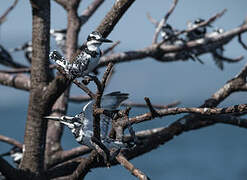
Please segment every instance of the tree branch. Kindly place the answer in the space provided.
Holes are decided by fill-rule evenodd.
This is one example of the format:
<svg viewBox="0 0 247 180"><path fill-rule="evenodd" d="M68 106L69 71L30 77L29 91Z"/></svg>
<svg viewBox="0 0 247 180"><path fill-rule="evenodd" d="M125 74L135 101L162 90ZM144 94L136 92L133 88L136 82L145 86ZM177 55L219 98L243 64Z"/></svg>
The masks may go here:
<svg viewBox="0 0 247 180"><path fill-rule="evenodd" d="M152 43L154 44L157 43L158 36L162 28L162 25L163 27L165 23L166 24L169 17L171 15L175 8L177 4L178 0L173 0L173 3L171 7L167 13L162 19L159 23L155 31Z"/></svg>
<svg viewBox="0 0 247 180"><path fill-rule="evenodd" d="M136 176L138 179L143 180L147 180L149 179L148 176L146 176L143 172L138 169L134 167L134 165L127 160L123 155L124 154L119 153L117 157L116 158L119 163L129 171L130 171L132 175Z"/></svg>
<svg viewBox="0 0 247 180"><path fill-rule="evenodd" d="M12 9L13 11L13 9L16 5L18 2L18 0L15 0L13 4L6 10L0 18L0 25L4 22L7 16L10 12Z"/></svg>
<svg viewBox="0 0 247 180"><path fill-rule="evenodd" d="M11 145L17 146L18 148L22 149L22 145L23 147L22 143L21 143L18 141L12 138L2 135L0 135L0 141L7 143Z"/></svg>
<svg viewBox="0 0 247 180"><path fill-rule="evenodd" d="M12 75L7 73L0 73L0 84L7 86L8 86L19 89L29 91L31 87L31 85L29 77L25 75L21 74L16 75Z"/></svg>
<svg viewBox="0 0 247 180"><path fill-rule="evenodd" d="M211 51L214 50L220 46L227 44L231 40L236 36L247 31L247 25L243 25L245 26L238 27L234 29L227 31L226 32L213 37L207 37L200 39L192 41L187 42L184 46L170 45L163 46L162 44L159 48L159 44L154 44L142 49L133 51L129 51L120 53L116 53L106 56L101 57L98 67L100 67L104 66L110 62L117 63L127 62L135 60L140 60L149 57L151 57L159 61L164 62L168 62L177 61L182 59L181 52L190 50L195 49L200 50L197 55L200 55Z"/></svg>
<svg viewBox="0 0 247 180"><path fill-rule="evenodd" d="M96 30L101 33L103 37L107 37L113 29L123 15L125 13L135 0L119 0L117 1L116 1L111 9L106 15L99 25Z"/></svg>
<svg viewBox="0 0 247 180"><path fill-rule="evenodd" d="M94 0L83 12L81 16L80 14L80 26L83 26L89 19L100 6L104 1L105 0Z"/></svg>

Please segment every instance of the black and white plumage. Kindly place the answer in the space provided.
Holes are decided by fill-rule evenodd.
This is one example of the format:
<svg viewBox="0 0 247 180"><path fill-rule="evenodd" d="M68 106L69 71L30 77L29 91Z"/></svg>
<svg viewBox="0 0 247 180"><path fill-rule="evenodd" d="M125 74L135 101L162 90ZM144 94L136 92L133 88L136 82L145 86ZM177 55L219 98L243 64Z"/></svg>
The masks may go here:
<svg viewBox="0 0 247 180"><path fill-rule="evenodd" d="M11 52L22 51L23 51L26 58L29 63L31 63L32 55L32 43L33 42L30 41L26 42L22 45L16 48L10 50Z"/></svg>
<svg viewBox="0 0 247 180"><path fill-rule="evenodd" d="M172 41L172 37L174 36L174 31L171 25L170 24L166 24L162 26L161 31L161 35L163 39L163 40L167 40Z"/></svg>
<svg viewBox="0 0 247 180"><path fill-rule="evenodd" d="M76 56L72 63L71 63L60 55L57 51L54 51L50 53L50 58L54 60L58 65L62 67L69 76L73 78L83 77L87 75L95 69L98 64L101 54L100 45L105 42L111 42L113 41L103 38L102 35L98 32L95 31L90 34L89 35L85 44L80 48L81 52Z"/></svg>
<svg viewBox="0 0 247 180"><path fill-rule="evenodd" d="M50 29L50 35L53 36L56 42L56 44L62 51L64 54L66 51L66 36L67 30L65 29L60 30Z"/></svg>
<svg viewBox="0 0 247 180"><path fill-rule="evenodd" d="M199 24L205 21L204 19L199 18L197 19L192 22L191 21L187 23L187 25L188 29L197 28L196 29L192 31L187 33L186 35L188 40L191 41L189 40L193 40L197 39L202 38L206 35L207 31L207 27L204 27L206 26L195 28L199 25L197 24ZM208 25L209 27L212 25Z"/></svg>
<svg viewBox="0 0 247 180"><path fill-rule="evenodd" d="M15 164L16 166L17 167L18 167L22 159L23 155L22 149L18 148L20 147L15 146L14 147L9 150L9 151L5 153L0 155L2 157L6 156L10 156Z"/></svg>
<svg viewBox="0 0 247 180"><path fill-rule="evenodd" d="M83 108L82 112L78 114L73 117L66 116L58 117L47 116L43 118L58 121L63 124L64 124L70 129L74 136L77 142L80 144L88 146L90 148L95 149L95 147L91 139L93 136L93 101L88 102ZM126 147L126 146L123 142L110 138L108 135L109 128L110 118L104 115L99 116L101 119L100 124L101 140L105 147L109 149L113 148L120 149ZM116 110L116 109L122 102L128 98L128 93L113 92L112 93L104 95L102 98L101 103L101 107L104 109L112 111Z"/></svg>
<svg viewBox="0 0 247 180"><path fill-rule="evenodd" d="M21 68L25 67L25 66L14 61L12 57L8 51L1 45L0 46L0 64L11 67L16 68Z"/></svg>

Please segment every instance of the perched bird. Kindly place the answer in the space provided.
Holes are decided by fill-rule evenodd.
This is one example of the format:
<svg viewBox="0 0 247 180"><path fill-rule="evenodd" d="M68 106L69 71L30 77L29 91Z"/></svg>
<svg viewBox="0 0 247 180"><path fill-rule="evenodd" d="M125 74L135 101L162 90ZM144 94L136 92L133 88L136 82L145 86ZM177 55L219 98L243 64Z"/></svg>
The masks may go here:
<svg viewBox="0 0 247 180"><path fill-rule="evenodd" d="M16 48L10 50L10 52L23 51L26 58L29 63L31 63L32 55L32 42L30 41L26 42L23 44L23 45Z"/></svg>
<svg viewBox="0 0 247 180"><path fill-rule="evenodd" d="M204 19L199 18L194 21L192 23L191 21L187 23L187 25L188 29L197 28L196 29L192 31L187 33L186 35L188 40L191 41L189 40L193 40L197 39L202 38L206 35L207 31L207 27L204 27L206 26L195 28L199 25L197 24L199 24L205 21ZM212 26L210 25L206 25L210 27Z"/></svg>
<svg viewBox="0 0 247 180"><path fill-rule="evenodd" d="M2 45L0 45L0 64L11 67L16 68L22 68L27 67L23 65L16 62L15 63L12 57L7 50L6 51Z"/></svg>
<svg viewBox="0 0 247 180"><path fill-rule="evenodd" d="M77 55L73 61L74 62L70 62L64 58L56 51L51 52L50 54L50 58L54 60L58 65L62 67L69 76L73 78L83 77L87 75L95 69L98 64L101 54L100 45L105 42L111 42L113 41L103 38L102 36L99 32L95 31L90 34L89 35L85 44L80 47L81 52Z"/></svg>
<svg viewBox="0 0 247 180"><path fill-rule="evenodd" d="M50 35L54 37L56 42L56 45L61 49L64 54L65 54L66 50L66 36L67 30L65 29L60 30L50 29Z"/></svg>
<svg viewBox="0 0 247 180"><path fill-rule="evenodd" d="M174 34L175 34L173 29L171 25L170 24L166 24L162 26L161 31L161 35L163 39L163 40L167 41L166 40L172 43L173 41Z"/></svg>
<svg viewBox="0 0 247 180"><path fill-rule="evenodd" d="M224 66L222 58L224 51L224 50L223 46L219 46L219 47L215 49L212 51L211 52L213 59L217 67L222 70L224 69ZM215 28L211 34L210 32L210 36L216 36L220 34L224 33L224 29L222 28L216 28L216 30Z"/></svg>
<svg viewBox="0 0 247 180"><path fill-rule="evenodd" d="M77 142L80 144L88 146L90 148L95 149L95 148L91 139L93 136L93 105L94 101L90 101L89 103L84 106L82 112L78 114L73 117L66 116L58 117L47 116L43 118L58 121L65 125L70 129L74 136ZM108 134L110 118L102 114L100 117L101 117L100 125L101 139L102 144L104 144L106 148L110 149L113 148L120 149L125 147L125 144L123 142L115 140L109 137ZM128 99L128 94L126 93L117 92L113 92L103 96L101 102L101 107L104 109L112 111L116 109L124 100Z"/></svg>
<svg viewBox="0 0 247 180"><path fill-rule="evenodd" d="M15 146L14 147L9 150L9 151L5 153L0 155L2 157L6 156L10 156L15 164L16 166L17 167L18 167L21 161L23 156L22 149L18 148L20 147Z"/></svg>

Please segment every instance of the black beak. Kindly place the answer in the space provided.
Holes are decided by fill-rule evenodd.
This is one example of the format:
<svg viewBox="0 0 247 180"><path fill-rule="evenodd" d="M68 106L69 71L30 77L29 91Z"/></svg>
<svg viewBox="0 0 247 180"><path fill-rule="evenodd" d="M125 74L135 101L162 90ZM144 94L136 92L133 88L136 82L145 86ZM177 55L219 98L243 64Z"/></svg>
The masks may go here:
<svg viewBox="0 0 247 180"><path fill-rule="evenodd" d="M99 40L102 42L108 43L112 43L112 41L108 39L102 38Z"/></svg>

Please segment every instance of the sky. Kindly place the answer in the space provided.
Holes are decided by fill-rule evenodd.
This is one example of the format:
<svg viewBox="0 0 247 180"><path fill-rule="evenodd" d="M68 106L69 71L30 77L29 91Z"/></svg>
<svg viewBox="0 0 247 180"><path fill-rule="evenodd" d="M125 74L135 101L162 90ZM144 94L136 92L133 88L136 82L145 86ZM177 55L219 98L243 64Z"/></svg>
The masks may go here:
<svg viewBox="0 0 247 180"><path fill-rule="evenodd" d="M203 65L197 62L191 61L167 63L161 63L149 58L131 63L124 63L115 66L116 72L105 92L118 91L126 92L130 94L129 102L144 102L144 96L149 97L153 103L162 104L166 104L178 100L182 102L181 106L185 107L194 106L199 106L227 81L236 75L246 63L246 57L240 62L233 64L229 64L225 63L225 69L222 71L216 67L210 55L200 56L204 63ZM226 160L225 157L231 156L231 151L241 155L245 154L246 144L241 141L238 145L234 138L242 139L240 138L246 135L245 131L230 127L217 126L217 128L207 128L207 130L197 131L178 138L175 142L170 143L164 148L159 149L134 161L142 169L153 175L154 179L160 179L164 176L170 179L180 179L184 177L183 179L199 179L201 170L205 170L205 179L222 179L220 174L225 173L224 179L241 179L241 174L240 169L247 165L237 156ZM144 48L151 44L155 28L146 17L146 13L150 13L153 18L160 20L168 10L172 2L171 0L157 0L153 1L145 0L136 0L114 29L108 38L114 41L121 40L120 44L114 51L119 52ZM228 30L239 26L247 15L246 7L247 0L180 0L174 12L170 17L168 21L172 26L178 29L182 29L186 28L186 23L190 20L201 18L207 19L226 8L227 10L224 16L217 20L213 25ZM7 122L0 127L0 134L10 135L22 141L28 101L28 93L10 88L0 86L0 113L4 114L4 118ZM18 46L31 39L31 8L28 1L19 1L16 7L9 15L6 22L0 28L0 44L9 49ZM95 29L111 7L115 1L111 0L106 0L99 9L81 29L79 41L81 45L89 33ZM65 12L62 8L52 1L51 6L51 28L60 29L65 28L67 19ZM246 51L240 46L235 38L232 42L225 46L225 55L231 57L246 56ZM246 103L246 93L237 93L232 95L219 106L225 106ZM121 167L114 167L110 172L117 177L122 175L126 178L130 179L133 177L127 173L120 171ZM142 126L143 129L168 124L161 119L154 122L150 122ZM12 0L1 0L0 5L0 15L14 1ZM160 162L153 162L158 160L163 154L167 157L165 165L170 165L169 170L163 171L161 167L165 166ZM81 107L81 105L69 104L69 113L74 115ZM21 62L26 63L22 52L12 54L15 60ZM79 13L83 11L91 1L83 0L79 9ZM89 175L89 179L93 179L97 177L104 177L105 170L97 170L98 176ZM79 89L74 87L72 90L72 95L79 95L84 93ZM227 133L231 134L227 138L232 138L232 146L229 145L224 136ZM72 137L66 129L65 135L65 139L71 139ZM51 40L51 50L57 48L52 38ZM9 130L9 126L15 123L12 129L16 132L13 135ZM151 165L145 167L146 159L150 158ZM134 111L134 114L147 111L144 109ZM240 167L233 170L233 174L229 173L233 166ZM200 159L202 155L197 152L202 152L204 155L203 163ZM168 117L170 122L177 117ZM73 143L66 146L68 148L77 144ZM175 176L176 172L180 172L181 176ZM242 36L247 43L246 35ZM175 156L170 156L175 150ZM225 164L233 162L232 166ZM194 144L200 144L201 148L197 146ZM14 120L18 115L18 121ZM214 136L208 136L211 132ZM222 145L216 146L222 141ZM179 161L178 165L173 162ZM219 133L219 128L223 133ZM229 170L228 174L224 170ZM105 44L103 48L108 47ZM225 151L223 155L220 152ZM189 168L183 168L188 165ZM220 168L216 167L226 165ZM171 168L177 166L177 169Z"/></svg>

